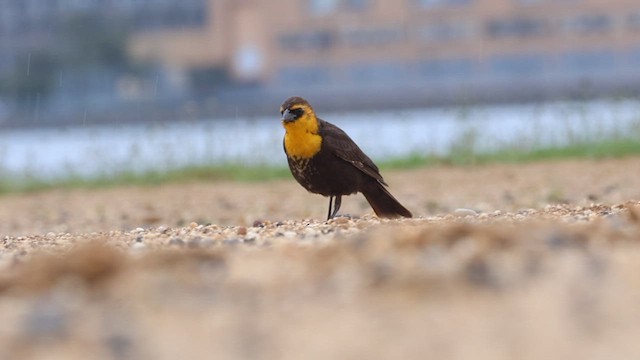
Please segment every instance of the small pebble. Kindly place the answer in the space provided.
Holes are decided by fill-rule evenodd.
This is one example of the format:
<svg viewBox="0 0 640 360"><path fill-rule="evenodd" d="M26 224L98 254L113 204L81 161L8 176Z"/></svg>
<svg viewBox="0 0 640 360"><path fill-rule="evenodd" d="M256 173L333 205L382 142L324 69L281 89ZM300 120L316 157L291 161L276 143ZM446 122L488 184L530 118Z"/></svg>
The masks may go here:
<svg viewBox="0 0 640 360"><path fill-rule="evenodd" d="M237 234L243 236L247 234L247 228L244 226L239 226L237 230Z"/></svg>
<svg viewBox="0 0 640 360"><path fill-rule="evenodd" d="M331 222L335 224L346 224L349 222L349 218L348 217L341 216L339 217L333 218Z"/></svg>
<svg viewBox="0 0 640 360"><path fill-rule="evenodd" d="M133 249L136 250L141 250L146 248L146 246L144 242L134 242L132 246Z"/></svg>
<svg viewBox="0 0 640 360"><path fill-rule="evenodd" d="M199 225L195 222L191 222L189 225L190 228L193 229L197 227Z"/></svg>
<svg viewBox="0 0 640 360"><path fill-rule="evenodd" d="M454 211L454 215L458 217L475 216L477 215L477 212L471 209L463 208L459 208Z"/></svg>
<svg viewBox="0 0 640 360"><path fill-rule="evenodd" d="M245 241L252 241L258 238L259 237L258 233L254 231L251 231L247 233L245 237Z"/></svg>

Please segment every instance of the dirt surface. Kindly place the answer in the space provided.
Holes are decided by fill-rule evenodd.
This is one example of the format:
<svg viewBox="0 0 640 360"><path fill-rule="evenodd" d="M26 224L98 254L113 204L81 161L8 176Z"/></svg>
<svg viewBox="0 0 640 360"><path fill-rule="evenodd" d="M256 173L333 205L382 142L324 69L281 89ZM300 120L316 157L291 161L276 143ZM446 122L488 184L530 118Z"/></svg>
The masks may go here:
<svg viewBox="0 0 640 360"><path fill-rule="evenodd" d="M263 183L200 183L93 190L56 191L0 197L0 358L121 359L231 358L248 359L361 359L365 358L538 359L542 358L629 359L640 357L640 239L640 158L617 160L577 161L456 168L436 168L383 173L394 195L417 215L416 219L377 220L361 195L344 198L342 213L353 215L324 222L328 199L308 194L292 180Z"/></svg>

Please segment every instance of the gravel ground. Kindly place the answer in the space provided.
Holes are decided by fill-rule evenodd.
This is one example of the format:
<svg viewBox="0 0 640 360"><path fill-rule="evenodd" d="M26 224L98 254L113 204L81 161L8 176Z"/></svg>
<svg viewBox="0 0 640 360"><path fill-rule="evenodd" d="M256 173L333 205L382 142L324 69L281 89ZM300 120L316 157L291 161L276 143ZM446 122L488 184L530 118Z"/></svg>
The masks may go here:
<svg viewBox="0 0 640 360"><path fill-rule="evenodd" d="M361 194L343 199L344 212L352 215L323 222L328 199L307 193L291 180L256 184L216 183L173 184L156 187L58 191L0 197L0 359L172 359L181 358L300 359L425 358L462 359L538 359L542 358L629 359L640 357L640 276L640 157L620 160L577 161L456 168L437 168L385 173L393 194L418 216L414 219L380 220L373 216Z"/></svg>

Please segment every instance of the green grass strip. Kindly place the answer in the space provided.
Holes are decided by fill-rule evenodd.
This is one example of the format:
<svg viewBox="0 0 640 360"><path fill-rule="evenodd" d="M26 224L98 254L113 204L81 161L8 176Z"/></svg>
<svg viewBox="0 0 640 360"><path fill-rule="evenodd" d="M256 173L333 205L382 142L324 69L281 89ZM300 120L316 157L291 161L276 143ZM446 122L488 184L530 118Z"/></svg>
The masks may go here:
<svg viewBox="0 0 640 360"><path fill-rule="evenodd" d="M286 166L228 164L205 166L191 166L165 172L157 171L135 172L130 171L109 175L103 175L92 178L85 178L75 175L51 181L46 181L29 177L18 179L0 179L0 194L32 192L51 189L102 188L120 186L151 186L169 183L208 181L231 181L256 182L291 178L290 172ZM516 147L507 147L496 151L484 152L475 151L473 147L455 146L446 156L415 154L377 162L383 170L406 169L435 166L465 166L498 163L520 163L577 158L593 159L616 158L640 154L640 140L629 138L617 138L590 142L578 142L565 146L552 146L529 150Z"/></svg>

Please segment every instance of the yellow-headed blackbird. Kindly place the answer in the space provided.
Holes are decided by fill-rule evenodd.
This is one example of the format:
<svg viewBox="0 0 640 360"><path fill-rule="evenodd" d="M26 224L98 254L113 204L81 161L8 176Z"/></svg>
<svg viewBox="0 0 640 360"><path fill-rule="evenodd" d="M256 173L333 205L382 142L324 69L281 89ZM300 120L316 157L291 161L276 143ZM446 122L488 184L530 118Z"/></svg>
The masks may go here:
<svg viewBox="0 0 640 360"><path fill-rule="evenodd" d="M377 166L372 161L343 130L332 124L316 117L314 110L307 101L300 97L290 97L281 105L282 123L286 131L284 138L284 148L290 169L295 179L308 191L330 197L328 219L334 218L341 205L341 196L362 192L378 217L394 218L399 216L412 217L411 212L398 202L389 192Z"/></svg>

